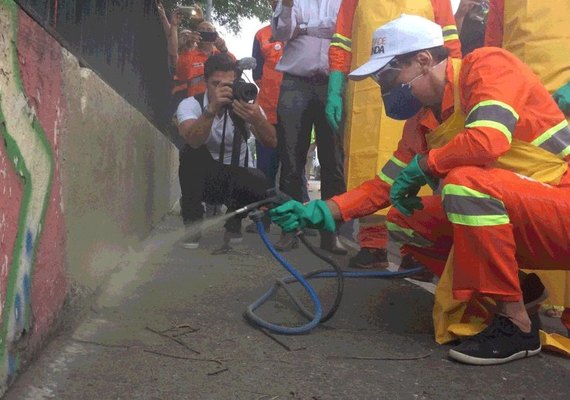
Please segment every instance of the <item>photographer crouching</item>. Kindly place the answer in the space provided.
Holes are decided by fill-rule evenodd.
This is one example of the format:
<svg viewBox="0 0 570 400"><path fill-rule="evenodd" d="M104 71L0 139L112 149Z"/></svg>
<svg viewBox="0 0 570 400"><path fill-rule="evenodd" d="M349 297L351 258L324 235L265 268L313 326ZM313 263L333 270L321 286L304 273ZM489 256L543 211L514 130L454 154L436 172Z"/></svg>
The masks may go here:
<svg viewBox="0 0 570 400"><path fill-rule="evenodd" d="M206 81L206 92L183 100L177 108L178 130L187 145L181 150L179 173L180 181L187 182L182 187L182 216L184 224L188 226L202 219L204 212L202 202L214 204L225 204L230 211L264 198L268 189L272 186L266 179L261 171L252 168L252 157L249 153L246 142L251 133L265 146L275 148L277 141L275 128L267 120L263 111L255 101L256 89L240 81L241 72L236 63L229 55L221 53L210 56L204 64L204 77ZM225 223L224 243L235 243L241 239L241 218L232 218ZM181 244L187 248L198 248L201 233L192 233Z"/></svg>

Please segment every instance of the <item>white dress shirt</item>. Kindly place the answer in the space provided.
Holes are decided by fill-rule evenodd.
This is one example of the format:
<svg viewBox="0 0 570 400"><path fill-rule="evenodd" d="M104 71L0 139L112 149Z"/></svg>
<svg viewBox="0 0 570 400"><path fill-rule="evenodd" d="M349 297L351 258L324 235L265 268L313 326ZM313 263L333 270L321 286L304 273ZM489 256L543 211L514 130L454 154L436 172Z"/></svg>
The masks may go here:
<svg viewBox="0 0 570 400"><path fill-rule="evenodd" d="M308 77L320 74L328 75L329 71L328 55L330 40L335 32L337 16L342 0L295 0L293 7L282 6L282 0L279 0L274 12L272 20L272 31L274 39L287 42L282 57L277 66L277 70L299 76ZM307 34L291 39L294 31L301 24L305 24L307 28Z"/></svg>
<svg viewBox="0 0 570 400"><path fill-rule="evenodd" d="M213 122L210 134L205 144L209 151L215 161L219 161L219 155L223 133L223 123L224 117L216 115ZM177 116L178 124L190 119L197 119L201 116L203 112L197 100L193 97L188 97L181 102L177 109ZM226 126L226 132L224 142L224 164L230 165L232 160L232 152L234 132L234 123L228 115ZM243 166L247 149L245 141L242 141L240 158L239 163L239 167ZM204 110L208 105L208 97L206 92L204 96ZM248 160L248 166L253 168L253 161L251 155ZM247 123L246 128L250 129Z"/></svg>

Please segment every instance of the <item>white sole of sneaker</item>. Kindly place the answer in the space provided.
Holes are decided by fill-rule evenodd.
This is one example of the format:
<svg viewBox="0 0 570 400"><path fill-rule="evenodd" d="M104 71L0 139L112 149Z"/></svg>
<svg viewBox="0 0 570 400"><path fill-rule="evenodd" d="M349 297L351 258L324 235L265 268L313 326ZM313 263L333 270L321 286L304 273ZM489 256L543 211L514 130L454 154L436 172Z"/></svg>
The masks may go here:
<svg viewBox="0 0 570 400"><path fill-rule="evenodd" d="M199 247L199 243L182 243L180 244L183 248L190 249L197 249Z"/></svg>
<svg viewBox="0 0 570 400"><path fill-rule="evenodd" d="M234 245L239 244L243 242L243 238L233 238L229 240L229 244Z"/></svg>
<svg viewBox="0 0 570 400"><path fill-rule="evenodd" d="M541 345L539 348L534 350L527 350L518 352L506 358L498 359L500 358L480 358L471 356L458 352L453 349L449 349L449 357L455 360L465 364L474 365L495 365L502 364L513 361L519 359L527 358L539 354L541 351Z"/></svg>

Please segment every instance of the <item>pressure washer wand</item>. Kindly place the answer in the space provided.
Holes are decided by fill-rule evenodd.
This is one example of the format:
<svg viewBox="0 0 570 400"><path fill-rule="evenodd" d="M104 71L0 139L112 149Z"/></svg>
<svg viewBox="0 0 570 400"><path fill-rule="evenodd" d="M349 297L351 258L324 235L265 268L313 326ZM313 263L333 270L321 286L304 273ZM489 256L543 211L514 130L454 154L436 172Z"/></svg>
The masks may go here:
<svg viewBox="0 0 570 400"><path fill-rule="evenodd" d="M235 215L241 214L248 213L259 209L260 207L268 205L278 205L282 204L291 199L288 195L280 191L276 188L267 190L268 197L253 203L251 203L235 211Z"/></svg>

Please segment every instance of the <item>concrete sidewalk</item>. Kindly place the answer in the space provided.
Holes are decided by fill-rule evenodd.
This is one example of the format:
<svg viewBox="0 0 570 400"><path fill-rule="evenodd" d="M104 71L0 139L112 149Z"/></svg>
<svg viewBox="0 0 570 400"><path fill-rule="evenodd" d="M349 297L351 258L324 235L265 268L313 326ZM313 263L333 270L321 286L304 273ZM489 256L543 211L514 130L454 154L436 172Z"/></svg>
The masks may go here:
<svg viewBox="0 0 570 400"><path fill-rule="evenodd" d="M177 217L168 216L141 248L125 257L99 295L88 316L75 329L62 332L45 350L39 359L18 380L6 396L8 400L43 399L296 399L567 399L570 392L570 361L545 352L533 358L497 367L469 367L447 360L448 347L435 345L432 337L431 310L433 299L431 294L403 280L347 280L342 304L335 318L307 335L270 337L251 327L241 316L245 308L267 290L275 278L286 274L266 251L257 235L246 235L243 244L235 247L235 252L222 255L210 254L221 244L222 230L216 229L206 234L199 250L188 250L179 246L178 241L184 234ZM262 313L275 321L302 322L282 295L265 306ZM301 248L285 256L303 272L323 267L323 263ZM315 282L327 308L334 294L334 282ZM277 240L277 232L270 237Z"/></svg>

